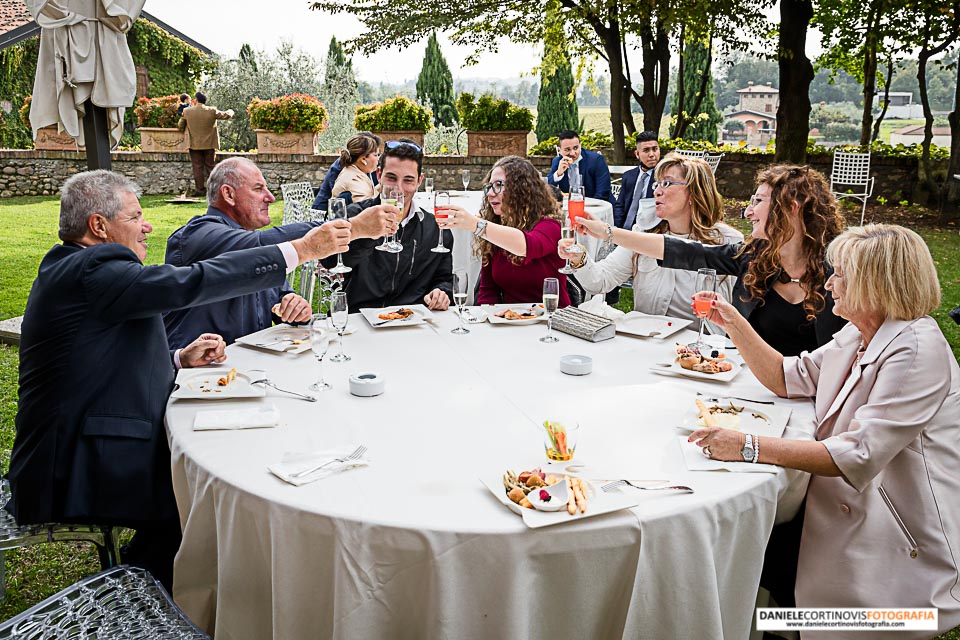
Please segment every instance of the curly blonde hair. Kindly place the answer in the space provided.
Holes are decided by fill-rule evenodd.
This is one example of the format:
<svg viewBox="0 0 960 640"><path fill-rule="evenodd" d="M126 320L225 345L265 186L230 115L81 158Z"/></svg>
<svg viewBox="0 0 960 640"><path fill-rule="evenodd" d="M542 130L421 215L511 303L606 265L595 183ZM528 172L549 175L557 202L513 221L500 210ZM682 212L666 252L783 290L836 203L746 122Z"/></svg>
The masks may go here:
<svg viewBox="0 0 960 640"><path fill-rule="evenodd" d="M481 206L480 217L485 220L495 222L529 232L542 218L551 218L562 222L560 210L557 201L535 167L529 160L516 156L508 156L497 161L485 177L484 182L489 184L493 170L499 167L503 169L505 176L499 220L485 197ZM494 252L501 249L483 238L476 238L474 245L474 253L481 261L482 265L488 265ZM517 265L522 264L524 258L505 252L512 263Z"/></svg>
<svg viewBox="0 0 960 640"><path fill-rule="evenodd" d="M764 231L766 239L750 238L739 254L753 254L742 279L749 300L756 300L762 305L764 296L784 272L780 262L780 250L793 236L794 231L788 214L796 205L798 213L799 232L802 236L801 250L806 267L804 279L801 283L805 296L802 304L808 321L812 321L826 305L825 295L821 291L826 280L825 251L828 244L843 231L844 222L827 180L821 173L806 166L774 165L758 172L756 185L767 184L771 189L768 217Z"/></svg>

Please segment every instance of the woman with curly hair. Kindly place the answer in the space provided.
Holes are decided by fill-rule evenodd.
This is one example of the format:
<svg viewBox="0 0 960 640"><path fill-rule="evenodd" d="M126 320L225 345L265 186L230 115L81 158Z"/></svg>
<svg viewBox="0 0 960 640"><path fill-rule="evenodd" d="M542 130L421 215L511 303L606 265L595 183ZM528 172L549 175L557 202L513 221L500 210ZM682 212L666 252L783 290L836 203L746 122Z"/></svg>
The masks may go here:
<svg viewBox="0 0 960 640"><path fill-rule="evenodd" d="M343 168L338 177L331 191L332 197L338 197L345 192L349 192L354 203L374 197L379 192L370 175L376 170L384 142L377 136L369 132L361 132L348 139L345 146L340 155L340 163Z"/></svg>
<svg viewBox="0 0 960 640"><path fill-rule="evenodd" d="M702 159L671 154L658 164L655 170L654 188L657 199L656 214L658 221L648 232L709 245L720 245L743 242L743 234L722 222L723 214L722 202L712 171ZM634 309L643 313L693 319L695 315L689 301L696 291L696 272L661 267L654 258L637 253L623 246L618 247L604 259L594 262L585 251L574 253L569 251L575 240L562 239L558 247L559 257L570 260L579 282L589 294L607 293L632 277L634 297ZM735 277L723 277L717 291L727 299L731 298Z"/></svg>
<svg viewBox="0 0 960 640"><path fill-rule="evenodd" d="M557 202L532 163L518 156L509 156L498 160L483 184L484 199L478 218L459 206L447 207L448 217L437 221L445 228L459 228L473 232L475 236L474 251L482 264L477 295L477 304L529 302L542 299L543 278L556 277L560 280L560 307L569 306L570 300L566 288L566 277L557 271L564 263L555 250L561 235L561 217Z"/></svg>
<svg viewBox="0 0 960 640"><path fill-rule="evenodd" d="M731 302L765 341L785 356L799 355L802 351L811 351L827 343L846 321L832 313L833 300L823 287L831 272L824 259L825 246L843 230L843 221L824 175L807 167L775 165L761 171L757 178L758 187L746 210L746 217L754 224L751 238L742 244L708 246L659 235L615 229L598 220L580 221L583 231L597 238L611 237L619 245L659 260L663 267L696 271L700 268L713 268L719 273L738 276ZM658 207L664 194L659 191L655 195Z"/></svg>

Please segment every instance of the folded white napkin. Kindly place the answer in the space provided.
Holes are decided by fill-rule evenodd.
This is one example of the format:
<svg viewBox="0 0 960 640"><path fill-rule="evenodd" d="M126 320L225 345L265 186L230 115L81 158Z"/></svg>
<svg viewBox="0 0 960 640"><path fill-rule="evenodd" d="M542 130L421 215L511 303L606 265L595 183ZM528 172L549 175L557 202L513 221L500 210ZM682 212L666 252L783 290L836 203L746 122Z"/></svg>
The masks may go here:
<svg viewBox="0 0 960 640"><path fill-rule="evenodd" d="M740 462L725 462L706 458L702 453L702 449L692 442L687 442L688 436L679 436L678 439L686 466L690 471L715 471L722 470L734 472L761 473L776 473L780 467L768 464Z"/></svg>
<svg viewBox="0 0 960 640"><path fill-rule="evenodd" d="M202 410L197 412L193 426L194 430L237 429L260 428L271 428L279 425L279 415L275 405L270 404L255 409L211 410Z"/></svg>
<svg viewBox="0 0 960 640"><path fill-rule="evenodd" d="M268 466L269 471L281 479L291 484L298 486L312 482L346 470L369 465L369 461L363 458L341 462L334 461L340 458L345 458L358 448L354 445L350 445L341 448L307 453L299 452L288 452L283 455L281 462ZM330 463L320 469L299 477L294 477L294 475L330 461Z"/></svg>
<svg viewBox="0 0 960 640"><path fill-rule="evenodd" d="M580 309L600 316L610 320L615 320L625 315L623 312L610 306L605 302L605 298L603 294L598 294L593 296L590 300L579 305Z"/></svg>

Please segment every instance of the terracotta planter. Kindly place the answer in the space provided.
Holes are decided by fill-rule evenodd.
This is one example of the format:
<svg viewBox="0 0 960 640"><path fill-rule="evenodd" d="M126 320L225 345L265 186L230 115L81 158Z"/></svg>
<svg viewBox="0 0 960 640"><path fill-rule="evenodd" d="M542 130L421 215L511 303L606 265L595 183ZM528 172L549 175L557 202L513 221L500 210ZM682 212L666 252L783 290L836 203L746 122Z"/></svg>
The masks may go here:
<svg viewBox="0 0 960 640"><path fill-rule="evenodd" d="M529 132L520 130L504 131L473 131L467 130L468 156L489 156L502 157L510 155L516 155L522 157L527 157L527 136Z"/></svg>
<svg viewBox="0 0 960 640"><path fill-rule="evenodd" d="M425 132L417 130L395 130L393 131L374 131L373 133L381 138L384 142L392 140L397 140L401 138L408 138L412 140L423 149Z"/></svg>
<svg viewBox="0 0 960 640"><path fill-rule="evenodd" d="M318 133L312 132L278 133L261 129L256 129L257 139L257 150L259 154L302 155L313 155L317 153L317 143Z"/></svg>
<svg viewBox="0 0 960 640"><path fill-rule="evenodd" d="M35 149L40 150L69 151L84 151L85 147L78 147L77 141L66 133L58 133L57 126L51 126L42 128L38 130L36 139L34 141Z"/></svg>
<svg viewBox="0 0 960 640"><path fill-rule="evenodd" d="M166 128L140 127L139 130L141 138L141 151L148 153L155 153L159 152L172 153L181 152L186 154L189 150L189 138L186 132L182 132L175 128Z"/></svg>

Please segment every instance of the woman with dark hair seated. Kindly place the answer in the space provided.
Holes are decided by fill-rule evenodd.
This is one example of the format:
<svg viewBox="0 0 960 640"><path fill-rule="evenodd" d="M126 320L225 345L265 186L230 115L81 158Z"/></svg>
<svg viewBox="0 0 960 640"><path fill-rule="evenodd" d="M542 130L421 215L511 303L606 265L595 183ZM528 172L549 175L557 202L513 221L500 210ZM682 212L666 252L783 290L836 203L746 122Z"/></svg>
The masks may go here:
<svg viewBox="0 0 960 640"><path fill-rule="evenodd" d="M725 328L756 378L778 396L812 398L816 409L816 441L801 441L752 435L721 428L699 429L690 436L710 459L757 462L807 471L811 474L798 546L792 550L770 546L783 559L781 566L764 567L764 576L788 575L796 565L796 607L877 607L938 608L939 634L960 624L960 507L960 368L936 321L928 315L940 305L940 289L934 261L923 239L913 231L895 225L869 225L848 230L831 243L825 255L834 269L825 286L835 301L831 312L850 321L829 344L798 357L785 357L763 341L753 326L730 304L716 299L708 319ZM896 638L927 638L937 634L929 631L898 632ZM828 637L860 638L863 631Z"/></svg>
<svg viewBox="0 0 960 640"><path fill-rule="evenodd" d="M338 197L345 192L350 192L352 202L359 202L377 196L377 190L369 174L376 170L384 142L377 136L368 132L362 132L348 139L345 146L340 155L340 163L343 168L338 175L331 192L331 197Z"/></svg>
<svg viewBox="0 0 960 640"><path fill-rule="evenodd" d="M447 228L465 229L475 234L474 250L482 265L477 296L477 304L528 302L542 299L543 279L555 276L560 282L559 308L570 305L565 276L557 271L565 264L555 251L561 235L561 217L558 204L532 163L518 156L508 156L498 161L486 178L483 188L485 197L478 217L457 206L446 207L448 218L438 218L438 223Z"/></svg>
<svg viewBox="0 0 960 640"><path fill-rule="evenodd" d="M833 301L823 287L830 273L824 259L825 246L843 229L843 221L827 182L820 173L807 167L776 165L761 171L757 177L758 186L745 215L753 224L752 236L746 243L709 246L655 234L635 232L612 227L600 221L580 219L580 228L594 237L610 239L619 245L659 260L663 267L696 271L701 268L714 268L718 273L738 276L731 301L764 340L783 355L797 355L827 343L846 321L831 313ZM663 196L662 189L655 192L658 204Z"/></svg>

